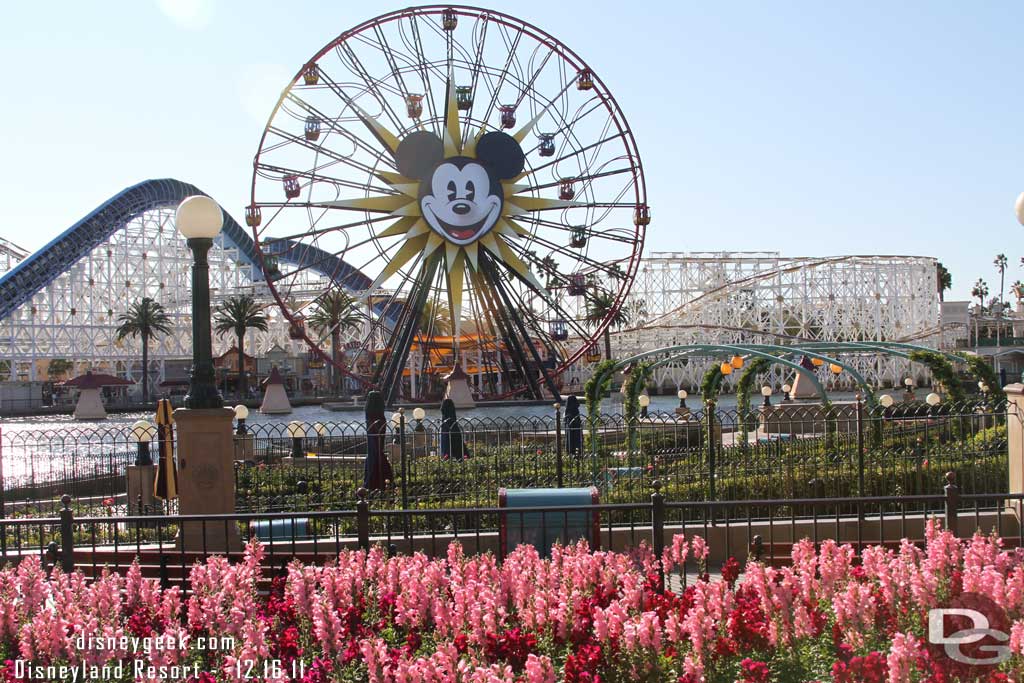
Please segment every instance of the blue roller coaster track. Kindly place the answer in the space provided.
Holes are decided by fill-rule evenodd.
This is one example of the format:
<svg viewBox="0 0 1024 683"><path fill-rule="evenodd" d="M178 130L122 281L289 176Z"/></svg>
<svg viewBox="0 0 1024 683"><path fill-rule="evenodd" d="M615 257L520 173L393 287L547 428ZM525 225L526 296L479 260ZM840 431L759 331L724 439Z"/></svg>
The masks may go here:
<svg viewBox="0 0 1024 683"><path fill-rule="evenodd" d="M19 263L0 279L0 319L4 319L116 232L146 212L165 207L175 207L186 197L205 193L188 183L173 179L158 179L143 181L120 192L102 204L49 243ZM315 247L288 241L272 242L272 251L280 261L319 272L331 278L337 283L351 290L366 289L372 282L371 278L337 257ZM260 260L248 231L236 222L225 209L223 230L220 239L225 247L237 248L242 261L253 267L254 278L262 278Z"/></svg>

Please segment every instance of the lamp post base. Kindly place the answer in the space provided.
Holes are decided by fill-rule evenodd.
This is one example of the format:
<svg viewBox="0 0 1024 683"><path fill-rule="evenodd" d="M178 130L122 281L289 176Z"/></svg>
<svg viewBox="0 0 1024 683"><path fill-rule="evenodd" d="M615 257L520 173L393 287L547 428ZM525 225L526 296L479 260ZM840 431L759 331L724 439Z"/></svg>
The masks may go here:
<svg viewBox="0 0 1024 683"><path fill-rule="evenodd" d="M175 409L174 418L178 434L178 475L179 511L181 515L210 515L233 514L235 510L234 447L232 428L234 410L227 408L199 409ZM178 546L187 551L219 552L241 550L241 542L235 520L201 522L184 522L178 537Z"/></svg>

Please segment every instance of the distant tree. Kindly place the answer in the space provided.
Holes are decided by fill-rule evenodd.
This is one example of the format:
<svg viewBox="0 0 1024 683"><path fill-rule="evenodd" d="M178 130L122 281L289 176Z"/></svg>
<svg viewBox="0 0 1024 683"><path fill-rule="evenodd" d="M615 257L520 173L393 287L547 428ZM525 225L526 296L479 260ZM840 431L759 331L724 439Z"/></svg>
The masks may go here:
<svg viewBox="0 0 1024 683"><path fill-rule="evenodd" d="M340 362L340 346L341 330L358 326L367 318L361 310L360 304L348 293L340 289L333 289L324 293L316 300L314 309L308 320L309 325L320 334L330 334L332 366L331 371L331 383L334 390L339 392L341 376L337 366Z"/></svg>
<svg viewBox="0 0 1024 683"><path fill-rule="evenodd" d="M984 299L989 293L989 289L987 284L983 279L979 278L974 285L971 291L971 295L979 300L979 314L984 313Z"/></svg>
<svg viewBox="0 0 1024 683"><path fill-rule="evenodd" d="M1014 295L1018 302L1024 299L1024 284L1020 280L1016 280L1011 286L1011 291Z"/></svg>
<svg viewBox="0 0 1024 683"><path fill-rule="evenodd" d="M611 359L611 348L610 333L611 327L620 327L630 321L626 312L623 308L615 309L616 297L614 293L599 288L587 303L586 316L585 321L592 325L597 326L612 314L610 325L604 329L605 359Z"/></svg>
<svg viewBox="0 0 1024 683"><path fill-rule="evenodd" d="M118 320L119 324L115 333L119 341L129 337L133 338L140 337L142 346L142 386L143 402L149 402L149 384L148 355L149 341L159 335L166 335L171 333L171 321L162 305L149 297L144 298L131 304L125 313L119 315Z"/></svg>
<svg viewBox="0 0 1024 683"><path fill-rule="evenodd" d="M254 329L265 332L268 328L268 317L262 312L264 307L256 302L253 296L246 294L227 297L216 307L214 314L214 330L221 336L231 333L235 334L238 357L237 363L239 382L239 393L242 398L247 397L247 379L245 374L244 353L244 345L245 335L248 329Z"/></svg>
<svg viewBox="0 0 1024 683"><path fill-rule="evenodd" d="M1002 304L1004 299L1004 286L1005 272L1007 267L1008 261L1005 254L997 254L993 262L993 263L1000 275L999 303Z"/></svg>
<svg viewBox="0 0 1024 683"><path fill-rule="evenodd" d="M424 305L419 318L419 332L425 336L443 336L452 334L453 329L451 312L447 304L441 301L433 301L427 300Z"/></svg>
<svg viewBox="0 0 1024 683"><path fill-rule="evenodd" d="M951 289L952 283L952 275L940 261L937 265L937 286L940 302L944 300L944 291Z"/></svg>
<svg viewBox="0 0 1024 683"><path fill-rule="evenodd" d="M61 358L51 359L48 365L47 372L48 378L52 381L62 379L68 371L72 370L73 364L71 360Z"/></svg>
<svg viewBox="0 0 1024 683"><path fill-rule="evenodd" d="M559 265L555 259L549 254L542 258L539 263L540 269L545 273L545 287L549 289L551 288L552 277L556 277Z"/></svg>

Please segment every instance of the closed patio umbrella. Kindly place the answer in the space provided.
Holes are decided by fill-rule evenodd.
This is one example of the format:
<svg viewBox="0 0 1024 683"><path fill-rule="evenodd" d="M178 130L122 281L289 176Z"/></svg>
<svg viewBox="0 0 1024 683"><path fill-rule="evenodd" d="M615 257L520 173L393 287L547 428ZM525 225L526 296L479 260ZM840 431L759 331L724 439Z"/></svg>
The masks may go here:
<svg viewBox="0 0 1024 683"><path fill-rule="evenodd" d="M578 398L574 395L570 395L567 400L564 418L566 433L566 450L570 456L580 456L583 452L583 438L582 421Z"/></svg>
<svg viewBox="0 0 1024 683"><path fill-rule="evenodd" d="M440 427L440 440L441 458L460 460L468 458L470 454L464 443L463 434L456 415L456 407L452 399L446 397L441 404L442 421Z"/></svg>
<svg viewBox="0 0 1024 683"><path fill-rule="evenodd" d="M173 455L173 446L174 442L172 408L169 399L160 399L157 404L155 419L157 431L159 453L157 475L154 482L154 496L159 499L169 501L178 497L176 468Z"/></svg>
<svg viewBox="0 0 1024 683"><path fill-rule="evenodd" d="M387 421L385 417L385 407L383 398L379 391L372 391L367 394L365 414L367 434L367 454L364 463L364 480L363 487L369 490L384 490L389 482L394 480L393 470L385 452L385 440L387 429Z"/></svg>

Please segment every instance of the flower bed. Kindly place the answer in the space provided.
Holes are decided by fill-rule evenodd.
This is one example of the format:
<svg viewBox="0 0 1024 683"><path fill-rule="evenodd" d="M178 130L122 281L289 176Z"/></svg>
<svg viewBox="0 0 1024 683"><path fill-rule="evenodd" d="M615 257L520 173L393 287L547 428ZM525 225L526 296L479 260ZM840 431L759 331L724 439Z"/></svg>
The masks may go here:
<svg viewBox="0 0 1024 683"><path fill-rule="evenodd" d="M291 563L286 576L264 581L262 548L254 541L238 565L217 557L191 570L192 593L184 600L178 588L162 590L133 567L126 578L112 574L88 584L80 574L47 576L34 557L0 572L0 635L6 681L73 680L69 667L78 667L78 679L141 681L356 681L418 683L432 681L566 683L834 681L839 682L1013 680L1024 667L1024 554L1001 550L998 540L979 536L963 543L932 525L924 550L906 542L896 551L872 546L858 558L852 548L825 541L818 550L807 540L794 548L791 567L777 569L729 560L721 569L721 579L704 579L679 590L658 593L658 561L644 546L629 554L589 551L584 544L553 550L551 560L541 560L532 547L521 546L499 566L492 555L468 556L454 543L442 560L419 555L388 558L383 551L345 552L328 568ZM940 646L927 644L929 610L952 605L986 614L990 628L1005 631L1012 656L989 668L959 664ZM660 558L669 572L685 561L697 562L701 571L708 551L703 539L676 537ZM977 658L993 656L978 643L951 646Z"/></svg>

